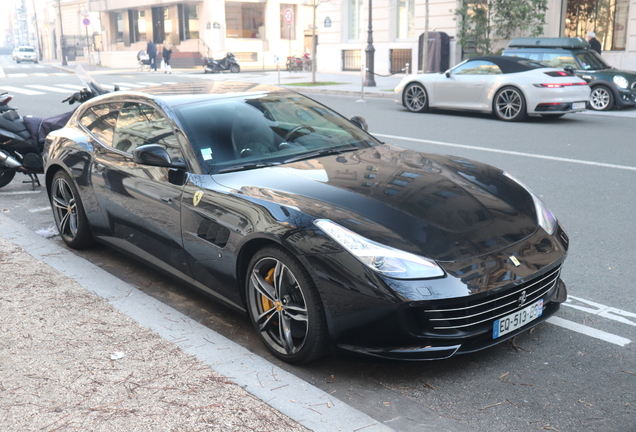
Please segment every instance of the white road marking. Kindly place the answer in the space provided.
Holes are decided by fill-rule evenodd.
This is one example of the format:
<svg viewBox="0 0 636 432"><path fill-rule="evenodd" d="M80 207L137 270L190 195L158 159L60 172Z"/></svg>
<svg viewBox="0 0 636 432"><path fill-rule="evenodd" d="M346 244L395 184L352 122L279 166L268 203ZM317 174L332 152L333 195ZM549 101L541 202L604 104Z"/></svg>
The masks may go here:
<svg viewBox="0 0 636 432"><path fill-rule="evenodd" d="M161 83L153 82L139 82L137 83L149 86L154 86L161 85Z"/></svg>
<svg viewBox="0 0 636 432"><path fill-rule="evenodd" d="M603 317L618 322L636 327L636 314L598 303L569 295L566 303L563 303L563 305L591 314ZM583 306L579 304L575 304L574 302L582 303L588 306ZM635 319L633 321L627 318L627 317Z"/></svg>
<svg viewBox="0 0 636 432"><path fill-rule="evenodd" d="M36 76L40 76L40 77L44 76L48 76L48 74L46 73L33 73L32 75Z"/></svg>
<svg viewBox="0 0 636 432"><path fill-rule="evenodd" d="M554 316L545 321L566 329L608 342L622 347L630 343L630 339L625 338L609 333L586 326Z"/></svg>
<svg viewBox="0 0 636 432"><path fill-rule="evenodd" d="M29 95L37 95L46 94L39 91L32 90L20 88L19 87L7 86L0 86L0 90L5 90L14 93Z"/></svg>
<svg viewBox="0 0 636 432"><path fill-rule="evenodd" d="M130 83L112 83L119 86L124 86L134 88L141 88L146 86L138 84Z"/></svg>
<svg viewBox="0 0 636 432"><path fill-rule="evenodd" d="M85 87L83 86L67 84L56 84L57 87L61 87L66 88L73 90L81 90Z"/></svg>
<svg viewBox="0 0 636 432"><path fill-rule="evenodd" d="M70 90L68 89L63 89L50 86L40 85L25 85L25 87L33 88L41 90L50 91L55 92L68 94Z"/></svg>
<svg viewBox="0 0 636 432"><path fill-rule="evenodd" d="M375 136L406 141L417 142L450 147L504 154L518 156L540 159L579 164L600 167L634 171L636 171L636 167L632 166L621 165L604 163L552 156L519 152L506 150L486 148L482 147L451 143L436 141L412 138L382 134L373 134Z"/></svg>
<svg viewBox="0 0 636 432"><path fill-rule="evenodd" d="M166 84L177 84L177 82L170 82L172 81L165 82L165 81L161 83Z"/></svg>
<svg viewBox="0 0 636 432"><path fill-rule="evenodd" d="M0 192L0 196L16 195L29 194L37 194L41 193L41 190L38 190L34 191L25 191L5 192Z"/></svg>
<svg viewBox="0 0 636 432"><path fill-rule="evenodd" d="M67 76L70 74L68 73L53 73L49 75L62 76Z"/></svg>
<svg viewBox="0 0 636 432"><path fill-rule="evenodd" d="M44 207L35 209L27 210L31 213L33 213L46 212L51 210L51 209L50 205L49 207Z"/></svg>
<svg viewBox="0 0 636 432"><path fill-rule="evenodd" d="M25 73L10 73L6 75L9 77L25 77L29 76Z"/></svg>
<svg viewBox="0 0 636 432"><path fill-rule="evenodd" d="M0 78L5 77L5 73L3 68L0 67Z"/></svg>

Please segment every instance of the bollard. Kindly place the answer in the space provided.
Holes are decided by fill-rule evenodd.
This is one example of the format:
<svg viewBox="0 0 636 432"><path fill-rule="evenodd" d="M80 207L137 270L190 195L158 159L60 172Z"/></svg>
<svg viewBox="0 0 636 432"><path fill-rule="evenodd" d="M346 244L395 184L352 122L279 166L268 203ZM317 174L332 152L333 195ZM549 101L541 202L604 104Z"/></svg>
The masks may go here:
<svg viewBox="0 0 636 432"><path fill-rule="evenodd" d="M357 102L362 103L366 103L366 101L364 99L364 84L366 67L363 63L361 66L361 99L356 101Z"/></svg>
<svg viewBox="0 0 636 432"><path fill-rule="evenodd" d="M409 65L410 67L409 63L406 63L405 67L405 71L406 75L409 75Z"/></svg>

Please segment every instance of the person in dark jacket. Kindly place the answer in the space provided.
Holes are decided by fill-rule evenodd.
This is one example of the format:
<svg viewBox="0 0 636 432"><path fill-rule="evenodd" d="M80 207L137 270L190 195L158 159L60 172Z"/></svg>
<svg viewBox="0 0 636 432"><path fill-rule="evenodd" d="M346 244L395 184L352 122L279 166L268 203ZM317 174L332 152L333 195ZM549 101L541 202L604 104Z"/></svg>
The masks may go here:
<svg viewBox="0 0 636 432"><path fill-rule="evenodd" d="M147 44L147 48L146 51L149 57L150 61L150 66L156 73L157 67L157 50L156 46L154 42L150 40Z"/></svg>
<svg viewBox="0 0 636 432"><path fill-rule="evenodd" d="M170 73L171 75L171 70L170 61L172 53L172 47L170 43L166 40L163 44L163 53L162 51L163 60L165 64L165 68L164 72L166 73Z"/></svg>
<svg viewBox="0 0 636 432"><path fill-rule="evenodd" d="M591 31L587 33L587 38L586 38L590 44L591 48L595 51L600 55L601 53L601 46L600 42L596 39L596 36L595 32Z"/></svg>

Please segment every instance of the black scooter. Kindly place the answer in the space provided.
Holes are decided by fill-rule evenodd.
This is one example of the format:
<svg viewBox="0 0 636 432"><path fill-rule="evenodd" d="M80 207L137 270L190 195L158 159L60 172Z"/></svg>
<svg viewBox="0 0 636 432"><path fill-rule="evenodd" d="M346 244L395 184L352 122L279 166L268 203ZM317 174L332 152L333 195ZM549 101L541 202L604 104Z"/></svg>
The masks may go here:
<svg viewBox="0 0 636 432"><path fill-rule="evenodd" d="M240 65L234 54L232 52L228 52L224 58L220 60L215 60L210 57L203 57L202 60L204 63L204 73L211 73L224 72L229 71L233 73L240 73Z"/></svg>
<svg viewBox="0 0 636 432"><path fill-rule="evenodd" d="M23 183L31 183L33 187L41 186L37 174L43 173L42 149L46 137L50 132L64 127L75 110L47 118L28 116L22 117L18 114L16 109L7 105L13 98L9 93L1 93L0 98L0 188L9 184L17 172L22 172L31 178ZM82 103L95 96L106 92L102 87L89 77L79 66L76 72L86 87L82 91L74 93L62 101L71 105L77 102Z"/></svg>

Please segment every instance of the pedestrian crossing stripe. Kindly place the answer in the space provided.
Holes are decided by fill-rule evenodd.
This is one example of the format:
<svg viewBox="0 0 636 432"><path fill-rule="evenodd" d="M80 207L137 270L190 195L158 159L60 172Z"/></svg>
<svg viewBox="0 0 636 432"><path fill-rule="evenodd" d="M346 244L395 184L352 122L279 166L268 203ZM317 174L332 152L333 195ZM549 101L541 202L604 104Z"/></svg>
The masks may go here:
<svg viewBox="0 0 636 432"><path fill-rule="evenodd" d="M141 84L127 83L114 83L112 84L117 85L122 87L139 88L146 87L146 86Z"/></svg>
<svg viewBox="0 0 636 432"><path fill-rule="evenodd" d="M5 75L8 77L25 77L29 76L25 73L9 73Z"/></svg>
<svg viewBox="0 0 636 432"><path fill-rule="evenodd" d="M51 91L59 93L64 93L68 94L70 90L68 89L57 88L52 86L36 85L25 85L25 87L33 88L36 89L40 90Z"/></svg>
<svg viewBox="0 0 636 432"><path fill-rule="evenodd" d="M45 94L45 93L38 91L26 89L10 86L0 86L0 90L5 90L14 93L29 95L40 95Z"/></svg>
<svg viewBox="0 0 636 432"><path fill-rule="evenodd" d="M84 86L71 84L58 84L47 86L48 85L29 84L22 87L12 86L0 86L0 90L7 91L13 93L31 96L46 94L48 92L63 93L67 94L72 91L79 91L85 88ZM104 87L112 90L116 84L121 90L129 90L154 86L177 84L177 82L167 81L160 82L144 82L128 83L118 82L120 83L103 84Z"/></svg>

